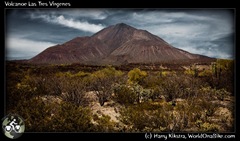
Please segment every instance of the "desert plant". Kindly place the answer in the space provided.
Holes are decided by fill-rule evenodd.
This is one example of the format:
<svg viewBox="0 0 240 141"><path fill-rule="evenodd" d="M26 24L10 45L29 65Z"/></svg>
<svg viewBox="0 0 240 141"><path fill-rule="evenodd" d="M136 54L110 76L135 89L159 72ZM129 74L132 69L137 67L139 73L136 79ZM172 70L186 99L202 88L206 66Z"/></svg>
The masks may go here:
<svg viewBox="0 0 240 141"><path fill-rule="evenodd" d="M200 132L218 132L219 130L219 126L213 123L204 122L203 124L200 124Z"/></svg>
<svg viewBox="0 0 240 141"><path fill-rule="evenodd" d="M99 116L95 114L94 116L93 114L93 118L94 122L96 122L94 130L97 132L112 132L116 130L114 128L116 123L112 121L111 122L111 117L107 115L103 114L104 115Z"/></svg>
<svg viewBox="0 0 240 141"><path fill-rule="evenodd" d="M50 126L52 131L65 132L88 132L93 130L94 128L93 124L91 123L92 117L90 110L90 109L79 106L81 107L79 107L71 103L67 102L63 102L58 108L58 112L52 117L51 121L48 126Z"/></svg>
<svg viewBox="0 0 240 141"><path fill-rule="evenodd" d="M140 109L142 108L138 105L136 106L130 106L127 108L125 108L120 111L121 115L121 121L125 124L126 124L131 127L130 131L143 131L144 128L148 126L149 126L150 118L148 114L143 110L145 109Z"/></svg>
<svg viewBox="0 0 240 141"><path fill-rule="evenodd" d="M121 104L134 104L134 101L135 103L137 99L137 95L129 86L122 84L122 85L118 84L114 86L114 88L115 100Z"/></svg>
<svg viewBox="0 0 240 141"><path fill-rule="evenodd" d="M170 125L173 118L172 112L171 111L173 110L172 106L167 104L163 106L149 103L145 102L147 103L136 104L138 105L133 105L123 108L120 112L121 114L120 119L123 123L128 125L130 127L130 132L145 131L170 131Z"/></svg>
<svg viewBox="0 0 240 141"><path fill-rule="evenodd" d="M26 129L26 131L34 131L39 132L51 130L49 128L49 124L51 121L51 117L53 106L54 105L47 105L39 98L30 98L32 99L24 100L18 103L12 111L13 112L23 117L25 123Z"/></svg>
<svg viewBox="0 0 240 141"><path fill-rule="evenodd" d="M95 72L91 75L90 80L91 81L90 85L91 89L93 89L96 93L99 100L100 105L103 106L105 102L107 102L110 98L112 96L113 90L112 85L119 81L117 80L124 74L120 71L118 71L114 68L112 67L108 67L101 70Z"/></svg>
<svg viewBox="0 0 240 141"><path fill-rule="evenodd" d="M227 90L223 88L218 90L217 89L216 94L218 99L222 101L228 96L230 96L231 93L227 91L225 91Z"/></svg>
<svg viewBox="0 0 240 141"><path fill-rule="evenodd" d="M86 85L84 81L79 79L69 78L68 79L63 81L64 84L66 84L62 86L62 93L61 97L62 97L64 101L73 103L74 104L78 106L86 106L88 105L88 101L85 95L86 95Z"/></svg>
<svg viewBox="0 0 240 141"><path fill-rule="evenodd" d="M147 72L143 71L142 72L139 68L135 68L133 69L128 72L128 82L131 83L141 83L139 82L143 81L143 79L147 76Z"/></svg>

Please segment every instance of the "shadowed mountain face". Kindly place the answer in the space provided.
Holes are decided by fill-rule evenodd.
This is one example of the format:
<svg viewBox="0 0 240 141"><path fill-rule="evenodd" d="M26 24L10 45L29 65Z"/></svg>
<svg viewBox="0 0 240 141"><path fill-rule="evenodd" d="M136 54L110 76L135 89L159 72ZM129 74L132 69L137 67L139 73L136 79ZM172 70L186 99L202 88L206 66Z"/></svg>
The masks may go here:
<svg viewBox="0 0 240 141"><path fill-rule="evenodd" d="M202 55L192 54L188 52L174 47L169 44L159 37L152 34L147 31L137 29L123 23L120 23L106 28L98 32L90 37L78 37L71 40L61 45L50 47L28 61L29 63L40 64L61 64L78 63L95 65L110 64L116 65L131 63L156 63L169 62L169 63L178 61L211 60L211 58Z"/></svg>

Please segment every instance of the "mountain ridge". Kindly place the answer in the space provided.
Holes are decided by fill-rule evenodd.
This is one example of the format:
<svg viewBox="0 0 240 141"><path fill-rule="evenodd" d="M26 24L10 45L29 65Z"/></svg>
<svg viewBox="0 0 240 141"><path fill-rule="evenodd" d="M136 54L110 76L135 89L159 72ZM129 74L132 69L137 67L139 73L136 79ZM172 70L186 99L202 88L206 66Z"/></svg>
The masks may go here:
<svg viewBox="0 0 240 141"><path fill-rule="evenodd" d="M103 29L96 33L91 36L77 37L60 45L56 45L48 48L34 57L28 60L28 63L41 64L66 64L77 63L95 65L113 64L112 65L118 64L120 65L128 63L156 63L186 60L207 60L207 59L211 60L212 58L206 56L195 54L190 53L187 51L180 49L174 47L161 38L157 36L152 34L146 30L138 29L123 23L118 23L120 24L112 25Z"/></svg>

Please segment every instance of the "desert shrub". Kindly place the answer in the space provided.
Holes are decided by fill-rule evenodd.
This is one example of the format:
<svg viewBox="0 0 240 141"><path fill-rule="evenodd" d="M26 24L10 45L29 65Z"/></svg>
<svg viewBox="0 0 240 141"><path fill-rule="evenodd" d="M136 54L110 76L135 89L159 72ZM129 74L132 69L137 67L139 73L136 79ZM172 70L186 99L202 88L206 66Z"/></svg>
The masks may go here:
<svg viewBox="0 0 240 141"><path fill-rule="evenodd" d="M91 118L92 116L90 111L88 108L80 107L76 106L76 105L69 102L65 102L57 103L55 102L45 103L41 97L36 97L31 99L20 102L15 108L10 111L13 112L23 117L25 122L26 128L27 126L26 131L31 132L85 132L94 131L94 127L91 122Z"/></svg>
<svg viewBox="0 0 240 141"><path fill-rule="evenodd" d="M165 76L169 75L169 72L167 71L162 71L161 74L161 76Z"/></svg>
<svg viewBox="0 0 240 141"><path fill-rule="evenodd" d="M63 102L59 107L58 112L52 117L51 122L47 125L51 127L51 131L64 132L88 132L93 130L94 128L93 124L91 123L92 117L90 110L90 109L79 106L81 107L79 107L71 103L67 102Z"/></svg>
<svg viewBox="0 0 240 141"><path fill-rule="evenodd" d="M151 96L150 94L150 99L153 101L160 98L160 97L163 93L163 89L160 87L155 87L154 89L153 87L153 92Z"/></svg>
<svg viewBox="0 0 240 141"><path fill-rule="evenodd" d="M99 132L112 132L116 130L114 128L116 123L110 120L111 118L110 116L106 115L104 115L104 114L99 117L99 116L95 114L94 116L93 114L93 118L94 122L96 122L94 129L94 131Z"/></svg>
<svg viewBox="0 0 240 141"><path fill-rule="evenodd" d="M118 84L113 87L115 95L115 100L122 104L134 104L135 102L140 103L148 101L151 99L152 99L158 94L154 93L154 90L152 89L145 89L140 85L137 83L133 83L129 84Z"/></svg>
<svg viewBox="0 0 240 141"><path fill-rule="evenodd" d="M173 113L173 119L171 131L183 131L187 126L188 128L188 125L190 121L189 122L189 117L193 116L192 115L192 113L190 111L188 103L182 103L184 104L177 103Z"/></svg>
<svg viewBox="0 0 240 141"><path fill-rule="evenodd" d="M28 84L30 84L26 80L30 78L31 74L30 76L31 69L30 69L24 65L18 64L14 62L6 62L6 105L7 111L8 111L12 109L20 102L24 99L29 99L35 94L33 90Z"/></svg>
<svg viewBox="0 0 240 141"><path fill-rule="evenodd" d="M112 67L108 67L101 70L95 72L91 75L89 79L90 83L90 89L94 90L96 93L99 100L100 105L103 106L105 102L109 100L111 98L113 91L113 87L112 89L113 84L117 83L120 79L123 74L121 71L119 71Z"/></svg>
<svg viewBox="0 0 240 141"><path fill-rule="evenodd" d="M162 83L161 87L163 90L163 95L164 95L167 102L174 100L181 91L181 88L179 86L180 82L179 84L178 81L176 77L174 76L168 76L170 77L166 77L163 84Z"/></svg>
<svg viewBox="0 0 240 141"><path fill-rule="evenodd" d="M19 78L18 81L13 82L11 79L7 80L7 95L6 93L7 101L7 109L11 109L15 107L19 102L24 101L33 97L37 95L38 95L36 91L36 87L33 87L32 84L32 80L30 75L26 74L27 75L23 75L22 78Z"/></svg>
<svg viewBox="0 0 240 141"><path fill-rule="evenodd" d="M227 90L223 88L218 90L217 89L216 94L218 99L222 101L228 96L230 96L231 93L227 91L225 91Z"/></svg>
<svg viewBox="0 0 240 141"><path fill-rule="evenodd" d="M120 71L115 69L114 67L109 66L105 68L94 72L93 75L94 76L98 78L102 78L109 77L114 78L112 79L117 80L119 76L120 77L124 74Z"/></svg>
<svg viewBox="0 0 240 141"><path fill-rule="evenodd" d="M24 74L19 80L13 83L12 82L12 80L8 80L7 91L7 104L8 109L14 108L19 102L28 100L34 97L42 95L50 95L54 94L59 95L60 93L60 89L58 89L58 85L55 84L55 82L59 83L58 82L60 81L56 81L53 82L48 80L54 80L50 77L46 76L47 77L41 76L31 75L27 73ZM47 80L48 81L44 81L47 79L44 78L48 78ZM11 86L8 84L13 84Z"/></svg>
<svg viewBox="0 0 240 141"><path fill-rule="evenodd" d="M202 77L212 77L213 73L212 75L212 71L213 70L208 69L204 70L198 73L200 74L197 76Z"/></svg>
<svg viewBox="0 0 240 141"><path fill-rule="evenodd" d="M87 99L85 95L86 95L86 85L85 81L84 81L80 79L73 78L69 78L69 79L64 81L65 86L64 84L62 87L62 93L61 97L62 97L64 101L70 102L78 106L87 106L89 101Z"/></svg>
<svg viewBox="0 0 240 141"><path fill-rule="evenodd" d="M142 80L143 82L143 79L147 76L147 72L143 71L142 72L139 68L135 68L133 69L128 72L128 82L130 83L134 82L132 83L141 83Z"/></svg>
<svg viewBox="0 0 240 141"><path fill-rule="evenodd" d="M194 76L195 73L194 70L188 69L184 71L184 74Z"/></svg>
<svg viewBox="0 0 240 141"><path fill-rule="evenodd" d="M186 104L184 111L185 109L188 119L189 122L194 122L198 120L203 118L204 119L205 119L204 110L200 105L199 107L199 103L198 99L192 98L193 99L188 99L187 104L186 102L187 106Z"/></svg>
<svg viewBox="0 0 240 141"><path fill-rule="evenodd" d="M172 128L174 115L173 114L173 106L171 104L165 103L166 104L162 105L156 109L150 112L149 117L150 115L150 121L151 121L148 128L152 130L153 131L160 132L158 131L163 132L168 132L173 130Z"/></svg>
<svg viewBox="0 0 240 141"><path fill-rule="evenodd" d="M228 96L230 96L230 92L226 91L226 89L224 88L220 89L212 88L208 86L206 87L201 87L198 91L199 95L200 95L206 99L210 101L211 100L212 100L216 97L218 98L216 99L223 101L225 97L226 98Z"/></svg>
<svg viewBox="0 0 240 141"><path fill-rule="evenodd" d="M144 79L144 83L143 86L150 89L154 90L153 93L154 96L152 96L154 100L154 97L156 98L160 96L160 94L164 96L165 97L167 101L171 101L175 99L176 98L187 98L196 94L196 91L199 87L199 85L203 85L198 79L181 73L177 74L171 73L173 74L163 77L156 77L149 75Z"/></svg>
<svg viewBox="0 0 240 141"><path fill-rule="evenodd" d="M158 94L154 93L154 90L152 89L143 89L140 94L141 98L141 101L139 102L146 102L150 100L154 100L155 99L153 98ZM157 94L155 95L153 94Z"/></svg>
<svg viewBox="0 0 240 141"><path fill-rule="evenodd" d="M232 60L220 59L216 59L218 60L214 63L212 63L212 73L213 75L211 79L207 78L206 77L205 81L208 82L211 87L215 88L220 89L224 88L227 91L233 94L234 90L234 61Z"/></svg>
<svg viewBox="0 0 240 141"><path fill-rule="evenodd" d="M120 119L123 123L128 125L130 127L130 132L145 131L170 131L170 125L169 127L172 117L173 117L170 111L173 110L171 105L167 105L169 104L162 106L149 103L142 103L140 104L134 105L121 109L120 114L121 114Z"/></svg>
<svg viewBox="0 0 240 141"><path fill-rule="evenodd" d="M24 100L18 103L12 111L13 112L23 117L25 123L26 129L26 131L38 132L42 132L50 130L49 129L49 124L51 121L51 110L53 109L53 105L45 105L43 101L41 99L37 98L30 98L32 99Z"/></svg>
<svg viewBox="0 0 240 141"><path fill-rule="evenodd" d="M195 97L191 97L187 99L187 103L186 104L188 116L190 122L197 122L195 121L200 120L204 122L210 120L210 119L214 114L218 105L218 104L212 102L207 98L201 95L195 95ZM207 93L206 95L208 95Z"/></svg>
<svg viewBox="0 0 240 141"><path fill-rule="evenodd" d="M198 94L200 98L203 98L207 101L213 100L214 98L215 95L216 97L216 89L212 89L212 88L208 86L206 87L202 87L198 90Z"/></svg>
<svg viewBox="0 0 240 141"><path fill-rule="evenodd" d="M153 88L157 87L163 83L164 83L163 78L160 76L156 74L152 74L148 73L150 74L146 76L142 81L141 85L145 88Z"/></svg>
<svg viewBox="0 0 240 141"><path fill-rule="evenodd" d="M120 111L121 115L120 119L123 123L128 125L129 127L130 125L130 131L143 131L144 128L149 126L150 122L150 116L139 106L130 106L130 107L123 109Z"/></svg>
<svg viewBox="0 0 240 141"><path fill-rule="evenodd" d="M216 108L219 106L217 104L213 103L210 101L203 100L198 103L201 108L205 111L206 118L212 116L213 116L213 115L216 110Z"/></svg>
<svg viewBox="0 0 240 141"><path fill-rule="evenodd" d="M218 132L219 130L219 126L217 124L205 122L201 124L200 123L200 127L199 131L202 132Z"/></svg>
<svg viewBox="0 0 240 141"><path fill-rule="evenodd" d="M199 71L195 64L193 65L191 65L189 69L185 70L184 73L185 74L192 76L197 77L199 73Z"/></svg>
<svg viewBox="0 0 240 141"><path fill-rule="evenodd" d="M62 80L61 79L51 75L25 75L25 76L16 86L19 91L24 90L24 91L33 92L34 90L34 95L60 95L61 93Z"/></svg>
<svg viewBox="0 0 240 141"><path fill-rule="evenodd" d="M234 131L234 121L232 117L228 115L224 115L220 117L220 121L221 129L225 129L227 131Z"/></svg>
<svg viewBox="0 0 240 141"><path fill-rule="evenodd" d="M134 101L135 103L137 99L137 95L129 86L125 85L115 85L114 89L115 99L118 103L123 104L134 104Z"/></svg>
<svg viewBox="0 0 240 141"><path fill-rule="evenodd" d="M195 123L196 127L201 128L202 124L203 124L203 121L201 120L196 120Z"/></svg>
<svg viewBox="0 0 240 141"><path fill-rule="evenodd" d="M188 75L182 74L178 74L177 76L175 75L166 77L163 81L162 85L158 86L163 90L162 93L166 98L167 101L171 101L177 98L181 98L186 99L200 96L201 93L198 91L203 87L208 87L208 85L200 79L196 77L192 77Z"/></svg>
<svg viewBox="0 0 240 141"><path fill-rule="evenodd" d="M21 94L21 95L25 95L27 97L40 96L49 95L58 96L62 96L63 100L71 102L79 106L83 106L87 104L87 102L85 98L84 98L86 90L86 82L78 77L69 77L64 75L62 76L49 75L51 74L45 76L43 75L37 75L39 76L34 75L28 76L30 75L26 75L24 79L23 78L20 84L19 82L16 86L17 90L22 93Z"/></svg>
<svg viewBox="0 0 240 141"><path fill-rule="evenodd" d="M85 73L87 72L80 71L76 73L72 73L69 71L67 72L57 72L55 75L55 76L60 77L70 77L68 78L75 77L82 78L90 75L90 73Z"/></svg>
<svg viewBox="0 0 240 141"><path fill-rule="evenodd" d="M75 75L74 73L74 77L76 77L81 78L86 77L90 75L90 73L82 72L84 71L81 71L77 72Z"/></svg>
<svg viewBox="0 0 240 141"><path fill-rule="evenodd" d="M130 83L129 87L130 85L130 88L137 97L136 101L137 103L141 103L143 98L143 94L142 96L143 92L142 94L143 90L143 87L136 82L132 83Z"/></svg>

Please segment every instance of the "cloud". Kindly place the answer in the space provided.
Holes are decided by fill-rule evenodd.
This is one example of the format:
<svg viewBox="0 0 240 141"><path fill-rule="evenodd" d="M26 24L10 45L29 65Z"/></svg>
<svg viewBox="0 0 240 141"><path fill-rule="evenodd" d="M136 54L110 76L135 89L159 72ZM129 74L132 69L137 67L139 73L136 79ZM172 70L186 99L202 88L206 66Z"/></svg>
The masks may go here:
<svg viewBox="0 0 240 141"><path fill-rule="evenodd" d="M107 18L108 16L108 11L104 9L69 9L65 10L60 10L56 11L52 10L31 11L30 13L40 14L47 15L45 14L56 15L64 15L66 17L70 17L76 19L81 18L85 18L97 20L102 20Z"/></svg>
<svg viewBox="0 0 240 141"><path fill-rule="evenodd" d="M70 17L79 18L83 17L96 20L103 20L107 18L108 14L108 12L106 10L102 9L71 9L70 11L66 11L62 12L62 14Z"/></svg>
<svg viewBox="0 0 240 141"><path fill-rule="evenodd" d="M33 13L30 15L31 19L41 19L46 22L60 25L67 27L68 27L84 31L88 32L92 32L93 33L97 32L105 27L101 24L93 24L86 22L88 21L83 21L75 20L72 18L66 18L62 15L57 16L55 15L38 15L35 13Z"/></svg>
<svg viewBox="0 0 240 141"><path fill-rule="evenodd" d="M141 13L142 12L132 14L134 20L141 20L143 24L138 25L143 29L145 29L154 34L162 38L169 43L175 47L194 53L199 54L206 55L210 57L225 58L233 58L234 56L233 52L234 48L233 41L224 40L224 37L229 36L229 35L234 36L233 25L233 19L228 18L232 16L226 16L226 18L219 18L219 15L223 16L225 14L220 11L219 12L209 11L205 13L201 11L195 11L187 13L185 12L181 12L149 11L151 12Z"/></svg>
<svg viewBox="0 0 240 141"><path fill-rule="evenodd" d="M22 58L29 59L33 57L47 48L51 46L57 45L55 44L50 42L46 42L36 41L27 39L12 37L14 38L7 38L6 43L7 49L6 47L7 58Z"/></svg>

